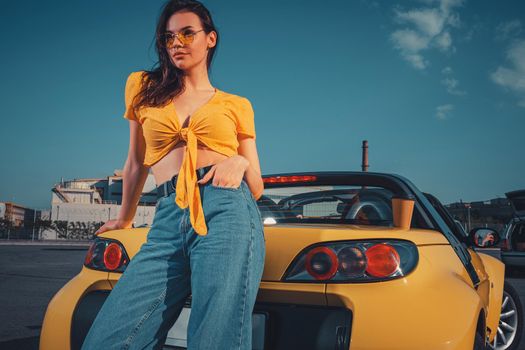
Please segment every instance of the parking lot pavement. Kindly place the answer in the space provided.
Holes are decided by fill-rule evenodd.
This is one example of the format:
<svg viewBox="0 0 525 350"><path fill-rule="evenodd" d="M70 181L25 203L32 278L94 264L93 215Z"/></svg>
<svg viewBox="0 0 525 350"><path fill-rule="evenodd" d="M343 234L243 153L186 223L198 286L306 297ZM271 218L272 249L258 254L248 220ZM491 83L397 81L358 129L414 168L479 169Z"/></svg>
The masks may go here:
<svg viewBox="0 0 525 350"><path fill-rule="evenodd" d="M81 270L84 258L88 247L85 243L73 245L55 244L7 244L3 241L0 245L0 299L2 303L2 311L0 315L0 350L38 350L40 330L47 305L57 291ZM525 300L525 272L514 272L507 276L507 280L516 288L523 304ZM525 333L521 339L522 348L525 348Z"/></svg>
<svg viewBox="0 0 525 350"><path fill-rule="evenodd" d="M0 299L2 303L0 317L0 349L4 350L17 349L21 350L25 349L38 350L40 331L46 308L50 300L59 289L81 270L83 262L87 249L87 245L59 245L25 244L7 245L5 243L0 245Z"/></svg>

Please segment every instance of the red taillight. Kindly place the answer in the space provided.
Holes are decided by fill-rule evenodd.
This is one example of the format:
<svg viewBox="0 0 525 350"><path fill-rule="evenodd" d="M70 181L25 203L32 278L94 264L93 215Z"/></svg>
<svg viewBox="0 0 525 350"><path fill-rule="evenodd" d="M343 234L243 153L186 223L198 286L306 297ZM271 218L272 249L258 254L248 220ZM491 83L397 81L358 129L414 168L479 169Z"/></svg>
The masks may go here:
<svg viewBox="0 0 525 350"><path fill-rule="evenodd" d="M382 277L387 277L391 275L398 270L400 263L400 258L398 253L395 248L387 244L377 244L372 246L365 251L365 254L367 258L368 264L366 272L372 276L381 278Z"/></svg>
<svg viewBox="0 0 525 350"><path fill-rule="evenodd" d="M334 276L337 271L338 265L338 261L337 256L333 250L327 247L317 247L308 252L306 259L306 268L309 274L313 277L318 280L325 280L329 279Z"/></svg>
<svg viewBox="0 0 525 350"><path fill-rule="evenodd" d="M309 182L316 181L317 177L313 175L305 175L303 176L284 176L264 177L263 179L263 183L285 183L304 182Z"/></svg>
<svg viewBox="0 0 525 350"><path fill-rule="evenodd" d="M118 268L120 264L122 257L122 253L121 249L119 245L115 243L111 243L105 248L103 259L105 267L109 270L114 270Z"/></svg>
<svg viewBox="0 0 525 350"><path fill-rule="evenodd" d="M375 240L356 240L329 242L324 242L320 245L309 246L302 250L283 275L283 281L325 283L339 282L344 283L375 282L391 280L407 276L416 268L419 258L417 247L413 242L393 239L383 240L373 239Z"/></svg>

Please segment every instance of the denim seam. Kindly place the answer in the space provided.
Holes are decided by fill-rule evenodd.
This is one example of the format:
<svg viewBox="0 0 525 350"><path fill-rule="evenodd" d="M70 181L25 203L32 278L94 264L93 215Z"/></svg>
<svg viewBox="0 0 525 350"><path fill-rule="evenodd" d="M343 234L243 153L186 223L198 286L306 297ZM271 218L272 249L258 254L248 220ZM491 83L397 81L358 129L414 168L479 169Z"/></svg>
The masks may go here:
<svg viewBox="0 0 525 350"><path fill-rule="evenodd" d="M150 317L153 312L158 306L165 296L167 291L167 287L165 287L161 293L156 299L154 303L152 304L148 310L142 317L131 333L126 340L123 347L122 346L122 350L124 350L128 349L131 344L132 341L140 328L146 320Z"/></svg>
<svg viewBox="0 0 525 350"><path fill-rule="evenodd" d="M181 218L179 227L181 235L182 243L182 252L184 257L188 257L189 255L188 248L186 244L186 242L187 234L192 227L191 224L189 216L190 215L189 211L189 207L188 207L184 209L183 210L182 216Z"/></svg>
<svg viewBox="0 0 525 350"><path fill-rule="evenodd" d="M244 321L246 309L246 304L247 294L249 286L250 272L250 266L252 262L253 248L253 241L254 237L253 232L253 226L251 222L250 227L250 235L251 233L250 242L250 246L248 256L248 260L245 269L246 273L245 274L246 277L244 287L244 292L242 310L241 319L241 323L239 341L239 349L241 349L242 343L242 336L244 333L243 329L244 325Z"/></svg>
<svg viewBox="0 0 525 350"><path fill-rule="evenodd" d="M246 304L247 293L248 289L249 277L249 273L250 271L249 266L251 263L253 251L253 222L250 214L250 235L251 233L250 242L250 246L248 254L248 260L245 266L244 271L244 276L246 276L244 286L244 291L242 309L241 318L241 322L239 338L239 345L238 349L241 349L242 341L243 330L245 314ZM245 191L241 188L244 197L247 199ZM249 213L250 210L249 205L250 204L246 203L247 208ZM241 186L242 188L242 183Z"/></svg>
<svg viewBox="0 0 525 350"><path fill-rule="evenodd" d="M266 242L266 238L264 232L264 225L261 213L255 200L251 192L248 193L248 195L243 191L245 197L247 201L251 202L252 207L254 207L256 214L258 223L259 231L260 229L260 234L262 234L264 241L265 242ZM248 187L247 185L248 191L250 191ZM253 221L251 221L252 223L252 227L253 225ZM247 205L249 206L251 204L250 203Z"/></svg>

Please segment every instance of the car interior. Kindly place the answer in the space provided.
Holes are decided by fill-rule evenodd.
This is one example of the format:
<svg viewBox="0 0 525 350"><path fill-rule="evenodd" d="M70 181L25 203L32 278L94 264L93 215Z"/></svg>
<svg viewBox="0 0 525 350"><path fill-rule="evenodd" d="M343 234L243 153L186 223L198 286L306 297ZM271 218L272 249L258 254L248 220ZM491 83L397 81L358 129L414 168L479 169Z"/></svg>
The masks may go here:
<svg viewBox="0 0 525 350"><path fill-rule="evenodd" d="M276 223L305 223L340 224L371 225L393 227L393 222L391 200L392 194L389 190L382 188L370 188L366 187L354 188L321 190L315 186L303 192L286 196L273 197L267 194L261 196L257 203L263 219L272 217ZM412 227L421 228L428 228L419 211L415 209L412 219Z"/></svg>
<svg viewBox="0 0 525 350"><path fill-rule="evenodd" d="M511 237L511 246L513 250L518 251L525 252L525 223L521 222L516 224L515 224L512 230Z"/></svg>

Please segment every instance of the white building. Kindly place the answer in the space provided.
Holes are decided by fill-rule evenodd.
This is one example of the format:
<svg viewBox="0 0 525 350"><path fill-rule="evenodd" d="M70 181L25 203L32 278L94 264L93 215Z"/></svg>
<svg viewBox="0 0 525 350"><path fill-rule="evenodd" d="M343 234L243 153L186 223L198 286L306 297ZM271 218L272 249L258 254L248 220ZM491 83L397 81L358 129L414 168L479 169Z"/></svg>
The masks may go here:
<svg viewBox="0 0 525 350"><path fill-rule="evenodd" d="M105 222L112 219L116 219L120 210L122 197L122 170L115 170L113 175L102 178L83 178L66 181L63 180L52 188L52 194L50 220L55 221L84 222ZM134 220L135 226L144 225L151 225L155 210L155 205L157 197L155 181L152 174L148 174L136 212Z"/></svg>

